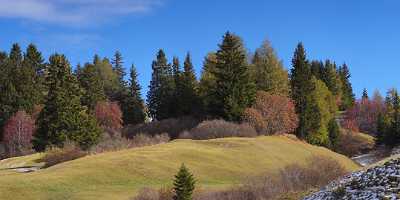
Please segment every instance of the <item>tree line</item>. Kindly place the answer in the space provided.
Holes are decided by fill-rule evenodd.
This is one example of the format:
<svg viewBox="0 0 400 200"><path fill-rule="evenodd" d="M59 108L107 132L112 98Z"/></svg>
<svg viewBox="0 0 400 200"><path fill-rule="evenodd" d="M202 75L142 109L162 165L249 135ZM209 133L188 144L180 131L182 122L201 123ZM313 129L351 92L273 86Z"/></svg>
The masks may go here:
<svg viewBox="0 0 400 200"><path fill-rule="evenodd" d="M23 111L35 119L36 128L33 137L33 148L40 152L51 146L62 146L66 140L74 141L84 149L96 144L102 132L94 115L98 102L113 102L105 105L117 105L121 108L123 125L133 125L143 123L147 120L159 120L189 116L203 119L216 118L239 123L245 119L246 108L255 108L257 92L264 92L263 99L270 99L269 94L288 98L282 100L289 106L293 100L296 114L298 118L295 123L289 123L289 130L295 129L295 134L313 144L328 146L333 146L339 132L335 118L337 110L346 110L354 105L355 100L350 81L350 73L347 64L339 66L330 60L322 61L308 60L302 43L298 44L294 53L290 73L286 70L269 41L265 41L253 54L248 53L241 38L227 31L215 52L210 52L205 58L200 78L197 80L190 53L186 55L182 67L179 59L175 56L170 63L164 51L160 49L151 65L152 75L146 101L142 100L141 88L135 66L131 66L127 75L122 54L117 51L111 60L95 55L93 61L82 65L78 64L74 71L66 57L60 54L54 54L46 61L33 43L23 52L18 44L14 44L9 52L0 52L0 127L3 133L5 124L19 111Z"/></svg>

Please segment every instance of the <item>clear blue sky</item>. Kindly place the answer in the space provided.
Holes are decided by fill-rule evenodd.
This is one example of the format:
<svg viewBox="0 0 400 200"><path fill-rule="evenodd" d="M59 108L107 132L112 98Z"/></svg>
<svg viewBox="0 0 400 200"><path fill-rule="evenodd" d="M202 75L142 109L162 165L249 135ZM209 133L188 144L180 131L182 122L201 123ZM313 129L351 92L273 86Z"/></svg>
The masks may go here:
<svg viewBox="0 0 400 200"><path fill-rule="evenodd" d="M34 42L46 57L53 52L65 53L73 65L90 61L95 53L108 57L112 56L115 50L120 50L125 58L125 65L128 69L131 63L135 63L140 74L139 78L145 95L151 74L151 63L158 49L163 48L171 60L173 56L179 56L182 60L187 51L191 52L199 76L204 56L210 51L216 50L223 34L228 30L237 34L243 38L248 49L252 51L265 39L269 39L287 68L291 68L290 61L296 44L300 41L304 43L309 59L333 59L339 64L346 62L351 69L353 86L358 97L365 86L371 93L375 89L379 89L384 94L388 88L399 86L400 62L400 1L396 0L279 0L274 1L262 0L235 1L231 0L89 0L84 1L74 0L0 0L0 49L8 51L12 44L18 42L25 48L28 43Z"/></svg>

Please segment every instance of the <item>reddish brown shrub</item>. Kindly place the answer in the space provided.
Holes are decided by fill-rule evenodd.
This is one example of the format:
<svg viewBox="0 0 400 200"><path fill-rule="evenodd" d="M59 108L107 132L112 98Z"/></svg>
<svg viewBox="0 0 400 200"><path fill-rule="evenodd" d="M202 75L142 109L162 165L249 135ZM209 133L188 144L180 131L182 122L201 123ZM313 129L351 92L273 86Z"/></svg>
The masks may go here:
<svg viewBox="0 0 400 200"><path fill-rule="evenodd" d="M178 138L179 134L183 132L184 131L189 130L198 125L200 121L200 120L197 119L192 117L181 117L183 118L175 119L167 119L159 121L154 121L149 123L145 123L126 127L123 131L123 135L126 137L131 138L136 135L138 134L155 135L166 133L170 136L170 138L174 139Z"/></svg>
<svg viewBox="0 0 400 200"><path fill-rule="evenodd" d="M149 188L145 188L141 189L136 197L130 199L133 200L173 200L174 193L172 189L166 187L160 188L162 189L157 190Z"/></svg>
<svg viewBox="0 0 400 200"><path fill-rule="evenodd" d="M121 129L123 121L122 120L122 112L117 102L98 102L95 108L94 114L100 126L107 130L111 130L115 131Z"/></svg>
<svg viewBox="0 0 400 200"><path fill-rule="evenodd" d="M55 148L50 148L46 151L44 156L40 159L39 158L39 162L44 162L45 166L43 167L48 167L53 166L57 164L73 160L83 157L87 155L87 152L83 151L77 146L73 143L67 142L64 146L63 148L53 147Z"/></svg>
<svg viewBox="0 0 400 200"><path fill-rule="evenodd" d="M254 128L247 124L239 124L223 121L225 120L213 120L211 121L205 121L201 123L196 127L189 131L187 131L181 134L180 138L189 139L202 140L219 138L232 137L254 137L258 135Z"/></svg>
<svg viewBox="0 0 400 200"><path fill-rule="evenodd" d="M297 128L298 124L298 118L295 111L294 103L288 97L276 95L272 95L268 93L263 91L258 91L256 101L253 107L246 109L244 115L244 120L250 124L256 129L259 134L268 135L278 134L291 133Z"/></svg>
<svg viewBox="0 0 400 200"><path fill-rule="evenodd" d="M35 125L35 121L24 111L19 111L11 117L6 123L4 127L4 142L5 146L6 154L9 157L24 155L32 152L32 143L31 145L32 136L36 128Z"/></svg>
<svg viewBox="0 0 400 200"><path fill-rule="evenodd" d="M377 123L378 115L384 111L384 105L381 101L375 100L362 99L362 100L356 102L354 106L346 111L344 115L344 119L341 124L343 128L358 132L358 131L371 134L377 134Z"/></svg>

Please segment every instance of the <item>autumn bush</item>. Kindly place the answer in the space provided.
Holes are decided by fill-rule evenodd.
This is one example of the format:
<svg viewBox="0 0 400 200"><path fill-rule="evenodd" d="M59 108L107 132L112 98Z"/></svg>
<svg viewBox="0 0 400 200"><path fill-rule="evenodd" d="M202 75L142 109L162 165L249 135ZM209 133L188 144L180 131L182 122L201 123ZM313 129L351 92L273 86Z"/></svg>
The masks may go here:
<svg viewBox="0 0 400 200"><path fill-rule="evenodd" d="M13 115L6 123L4 127L4 134L3 139L5 150L6 157L11 157L25 155L33 152L32 149L32 143L31 145L32 136L36 128L35 123L31 116L24 111L19 111Z"/></svg>
<svg viewBox="0 0 400 200"><path fill-rule="evenodd" d="M124 127L123 134L124 136L130 138L134 137L134 136L139 134L152 135L152 136L167 133L171 139L175 139L178 138L179 134L186 130L190 130L191 129L200 123L200 120L193 117L181 117L183 118L174 119L176 118L167 119L159 121L152 121L152 122L135 125L133 126L131 125L125 128Z"/></svg>
<svg viewBox="0 0 400 200"><path fill-rule="evenodd" d="M150 135L140 134L136 135L131 138L127 138L123 137L120 135L114 134L116 135L105 135L98 144L91 148L90 152L93 153L100 153L112 151L116 151L125 149L141 147L164 143L170 141L168 134L161 134L152 136Z"/></svg>
<svg viewBox="0 0 400 200"><path fill-rule="evenodd" d="M103 102L98 102L95 107L94 112L94 116L95 116L98 123L104 130L112 134L119 131L122 127L123 122L122 117L122 112L117 102L110 102L107 101Z"/></svg>
<svg viewBox="0 0 400 200"><path fill-rule="evenodd" d="M360 132L372 134L377 134L377 122L379 114L382 113L385 108L383 103L374 99L372 100L367 99L363 99L356 102L353 107L352 107L345 112L343 120L341 124L343 128L351 130L355 132Z"/></svg>
<svg viewBox="0 0 400 200"><path fill-rule="evenodd" d="M173 200L174 193L172 188L167 187L163 187L157 190L149 188L145 188L141 189L136 197L130 199L133 200Z"/></svg>
<svg viewBox="0 0 400 200"><path fill-rule="evenodd" d="M43 162L45 163L44 167L48 167L56 165L60 163L61 163L73 160L86 156L88 153L85 151L81 150L78 146L71 142L66 142L63 147L63 148L56 147L52 147L46 150L44 156L38 160L40 161L38 162Z"/></svg>
<svg viewBox="0 0 400 200"><path fill-rule="evenodd" d="M210 121L204 121L194 128L189 131L183 132L180 136L180 138L188 139L203 140L219 138L232 137L254 137L258 135L255 129L248 124L238 124L221 120L212 120Z"/></svg>
<svg viewBox="0 0 400 200"><path fill-rule="evenodd" d="M264 135L282 134L287 133L291 133L297 128L298 124L298 118L295 112L294 102L285 96L273 95L263 91L259 91L257 94L256 102L251 108L247 108L244 113L244 120L255 128L259 134Z"/></svg>

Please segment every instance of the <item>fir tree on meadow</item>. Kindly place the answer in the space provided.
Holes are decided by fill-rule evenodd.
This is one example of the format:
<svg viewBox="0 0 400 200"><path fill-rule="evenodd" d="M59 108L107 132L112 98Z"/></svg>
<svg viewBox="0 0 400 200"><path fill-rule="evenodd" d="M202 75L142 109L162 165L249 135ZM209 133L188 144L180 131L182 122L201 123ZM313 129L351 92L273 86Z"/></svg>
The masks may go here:
<svg viewBox="0 0 400 200"><path fill-rule="evenodd" d="M183 163L178 172L175 176L175 179L173 184L174 186L174 193L173 200L192 200L193 190L194 192L195 186L195 182L196 182L193 176L188 169Z"/></svg>
<svg viewBox="0 0 400 200"><path fill-rule="evenodd" d="M216 61L215 70L212 71L213 76L215 76L215 83L210 104L211 108L210 109L213 115L217 117L221 117L229 121L240 121L245 108L251 106L255 99L256 90L255 85L250 78L249 67L247 62L246 53L241 38L228 32L224 35L222 43L219 45L219 49L216 54Z"/></svg>
<svg viewBox="0 0 400 200"><path fill-rule="evenodd" d="M305 116L307 103L307 97L313 86L311 82L312 75L311 74L311 70L306 57L306 53L302 43L299 43L296 48L292 61L292 66L290 79L291 87L291 94L292 98L295 102L296 112L299 117L299 126L297 130L297 136L301 138L305 138L307 134L307 130L306 126L307 120Z"/></svg>
<svg viewBox="0 0 400 200"><path fill-rule="evenodd" d="M342 92L342 83L336 69L336 64L331 62L330 60L326 60L324 68L321 79L325 84L331 92L337 99L339 101L341 100Z"/></svg>
<svg viewBox="0 0 400 200"><path fill-rule="evenodd" d="M132 65L130 70L129 91L127 95L123 100L121 104L121 106L123 114L123 121L125 125L132 124L136 124L143 123L145 120L146 116L145 111L144 102L141 96L141 87L138 82L137 77L138 79L138 75L136 69L134 65Z"/></svg>
<svg viewBox="0 0 400 200"><path fill-rule="evenodd" d="M124 64L122 54L118 51L116 51L113 58L111 63L113 64L113 70L116 74L118 78L121 87L122 87L126 86L126 82L125 82L124 78L126 74L125 69L123 65Z"/></svg>
<svg viewBox="0 0 400 200"><path fill-rule="evenodd" d="M43 151L50 146L57 146L62 147L67 140L75 142L81 146L81 148L86 149L95 144L99 139L101 132L94 117L87 114L85 107L81 105L81 98L82 92L77 81L76 77L72 75L70 65L64 55L55 54L49 58L48 75L45 79L49 89L43 109L39 115L37 122L37 130L32 141L34 149L38 151Z"/></svg>

